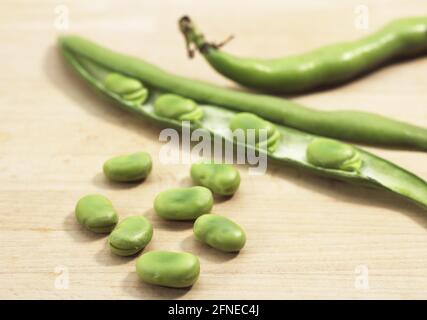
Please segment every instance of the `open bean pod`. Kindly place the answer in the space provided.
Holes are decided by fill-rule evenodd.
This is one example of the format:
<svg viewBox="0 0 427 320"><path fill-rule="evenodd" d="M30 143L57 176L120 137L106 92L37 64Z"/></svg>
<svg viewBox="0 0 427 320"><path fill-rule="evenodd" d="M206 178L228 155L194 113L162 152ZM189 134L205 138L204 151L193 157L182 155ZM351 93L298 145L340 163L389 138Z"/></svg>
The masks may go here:
<svg viewBox="0 0 427 320"><path fill-rule="evenodd" d="M321 175L339 179L347 182L371 186L385 189L427 208L427 184L424 180L392 163L354 146L335 140L322 138L318 136L285 126L286 116L281 117L279 122L263 122L262 115L272 110L278 115L277 105L281 99L271 97L251 95L230 91L169 74L162 70L141 60L116 53L78 37L63 37L60 43L62 51L66 59L87 82L112 99L121 107L135 114L168 127L180 128L185 125L181 116L186 113L201 115L196 117L190 116L190 129L202 129L212 136L217 136L230 143L242 144L234 138L232 129L260 129L260 125L267 130L266 149L256 145L245 144L246 148L256 150L267 155L271 159L286 165L296 166ZM125 99L120 95L108 89L104 82L106 76L112 73L119 73L125 77L137 79L148 88L149 94L144 103L134 104ZM159 111L163 103L155 102L164 93L182 96L178 98L174 97L178 110L175 115ZM256 111L257 117L247 116L242 117L238 110L247 112ZM291 111L287 116L291 118L295 115ZM168 104L171 109L175 107L175 103ZM326 121L321 127L328 126ZM421 132L419 138L424 139Z"/></svg>

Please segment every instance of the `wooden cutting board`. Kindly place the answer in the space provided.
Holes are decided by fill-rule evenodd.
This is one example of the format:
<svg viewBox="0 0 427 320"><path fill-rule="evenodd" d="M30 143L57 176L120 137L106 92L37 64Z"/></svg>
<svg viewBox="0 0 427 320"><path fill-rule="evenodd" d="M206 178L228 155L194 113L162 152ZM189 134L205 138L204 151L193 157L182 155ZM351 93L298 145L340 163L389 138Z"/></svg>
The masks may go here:
<svg viewBox="0 0 427 320"><path fill-rule="evenodd" d="M213 212L230 216L246 229L248 237L247 245L239 255L221 254L198 243L192 238L191 223L172 223L159 220L151 208L157 193L167 188L189 185L189 165L165 165L158 161L160 128L138 120L102 99L75 76L62 60L55 47L56 37L63 32L80 34L117 50L140 56L173 72L231 87L236 86L218 75L198 56L193 61L188 60L176 23L181 14L190 14L212 40L221 40L233 33L236 37L225 50L247 56L272 57L302 52L332 42L355 39L375 30L393 18L415 15L426 12L427 4L417 0L363 1L366 7L359 7L360 1L232 1L220 0L208 2L190 1L47 1L35 3L22 0L2 0L0 6L0 109L0 298L85 299L146 299L169 298L203 299L368 298L427 298L427 213L388 194L316 177L301 171L271 165L265 175L249 175L246 166L240 166L242 181L238 194L230 200L216 202ZM185 250L198 255L201 262L201 278L191 290L182 290L154 287L141 283L134 272L136 259L113 256L106 245L106 238L85 232L76 222L73 212L76 200L90 192L102 193L112 199L121 217L142 213L154 222L154 237L147 250ZM385 68L350 84L331 90L292 98L301 103L324 110L355 109L375 112L423 126L427 126L427 57ZM142 185L125 186L107 182L101 173L102 163L110 156L140 150L149 151L154 159L153 173ZM427 153L368 148L427 179ZM369 27L363 30L357 22L358 14L369 12ZM68 31L59 28L64 9L68 15Z"/></svg>

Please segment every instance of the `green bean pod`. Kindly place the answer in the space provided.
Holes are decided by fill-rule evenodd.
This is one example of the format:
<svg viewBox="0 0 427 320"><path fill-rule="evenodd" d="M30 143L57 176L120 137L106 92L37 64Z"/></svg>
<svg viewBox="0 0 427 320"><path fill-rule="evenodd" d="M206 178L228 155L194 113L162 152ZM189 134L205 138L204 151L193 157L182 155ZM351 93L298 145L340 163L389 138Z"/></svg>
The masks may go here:
<svg viewBox="0 0 427 320"><path fill-rule="evenodd" d="M144 103L136 104L107 89L103 83L106 76L112 73L120 73L139 80L145 85L156 89L161 92L172 93L197 102L226 108L241 112L247 112L252 113L272 122L323 136L362 143L409 147L427 150L427 129L394 120L370 113L354 111L320 111L308 108L284 99L265 95L260 95L230 90L202 82L171 74L159 68L140 59L111 51L83 38L75 36L60 37L60 45L66 58L74 65L80 67L84 73L90 73L98 79L93 84L99 89L115 99L121 101L128 109L137 110ZM161 122L163 117L158 117Z"/></svg>
<svg viewBox="0 0 427 320"><path fill-rule="evenodd" d="M266 92L285 93L300 93L327 86L342 84L397 59L412 58L427 52L427 17L415 17L396 20L390 23L380 30L370 35L354 41L332 44L301 54L272 59L245 58L227 53L219 49L220 46L207 42L189 18L185 16L179 22L180 28L186 39L188 49L192 43L201 53L209 64L218 72L224 76L244 86Z"/></svg>
<svg viewBox="0 0 427 320"><path fill-rule="evenodd" d="M265 96L250 95L230 91L176 76L170 75L154 66L140 60L114 53L83 39L74 37L66 37L61 40L62 52L67 60L82 77L90 84L110 98L123 108L141 117L168 127L181 128L185 123L178 119L157 113L154 106L159 94L166 93L180 94L182 98L191 99L202 109L203 116L199 119L190 121L190 129L199 129L230 143L238 144L229 128L231 123L238 127L248 128L248 123L242 123L242 118L237 122L232 120L239 116L238 112L224 108L229 102L236 106L245 106L244 111L255 102L258 102L257 114L262 114L265 109L277 110L275 106L281 105L285 111L288 101ZM361 149L335 140L319 141L321 137L276 123L269 131L278 133L279 138L275 142L275 149L258 149L260 153L265 153L270 160L304 169L317 174L342 180L351 183L366 185L385 189L403 197L427 209L427 183L422 179L390 162ZM108 91L103 84L104 75L113 72L121 72L128 77L136 77L150 89L149 98L141 105L132 104L113 92ZM329 148L330 152L326 154L322 152L323 148ZM248 149L257 148L251 145L246 145Z"/></svg>

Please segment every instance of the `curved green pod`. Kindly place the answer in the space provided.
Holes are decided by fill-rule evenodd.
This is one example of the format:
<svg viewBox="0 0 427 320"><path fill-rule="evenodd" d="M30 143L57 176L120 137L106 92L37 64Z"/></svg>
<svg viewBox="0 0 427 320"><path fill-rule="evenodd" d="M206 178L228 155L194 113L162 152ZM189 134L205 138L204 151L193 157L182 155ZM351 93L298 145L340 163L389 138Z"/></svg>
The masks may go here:
<svg viewBox="0 0 427 320"><path fill-rule="evenodd" d="M188 48L193 44L201 53L209 64L218 72L224 76L242 85L265 92L288 93L300 93L327 86L342 84L374 69L398 59L415 57L421 54L427 53L427 17L415 17L396 20L388 24L379 31L354 41L332 44L301 54L272 59L264 59L240 57L220 50L220 46L207 42L188 17L184 17L180 19L180 28L186 39Z"/></svg>
<svg viewBox="0 0 427 320"><path fill-rule="evenodd" d="M86 78L90 78L88 73L95 76L96 80L93 84L98 88L130 108L134 106L136 110L140 104L127 101L117 94L108 90L103 83L105 77L112 73L121 73L129 77L136 78L149 88L155 88L161 92L172 93L194 101L200 104L219 106L241 112L250 112L272 122L320 135L345 140L374 144L411 147L427 150L427 129L422 128L369 113L354 111L322 111L311 109L285 99L264 95L260 95L230 90L202 82L171 74L159 68L140 59L111 51L83 38L75 36L63 36L59 41L62 51L69 62L86 74Z"/></svg>
<svg viewBox="0 0 427 320"><path fill-rule="evenodd" d="M258 115L262 114L264 109L279 110L274 107L281 105L280 111L289 103L284 100L271 97L244 94L223 89L176 76L172 76L156 67L137 59L117 54L96 45L81 38L71 37L66 37L61 39L61 48L67 60L81 76L97 89L109 97L124 109L142 117L169 127L180 128L186 123L176 119L166 118L156 114L153 103L158 95L165 92L179 94L186 98L194 100L203 110L203 118L189 123L192 129L200 129L231 143L235 143L233 136L228 129L231 121L236 115L236 111L223 108L229 103L238 106L257 106ZM380 158L362 149L353 146L362 162L359 169L350 171L319 166L310 162L306 155L308 147L318 136L282 125L275 122L275 126L281 137L274 151L264 151L270 159L283 164L295 166L322 175L335 178L352 183L361 184L378 187L392 192L414 202L423 207L427 207L427 183L415 175L386 160ZM107 90L102 81L105 74L120 71L128 76L137 78L149 88L150 92L149 97L145 103L138 105L131 104L114 93Z"/></svg>

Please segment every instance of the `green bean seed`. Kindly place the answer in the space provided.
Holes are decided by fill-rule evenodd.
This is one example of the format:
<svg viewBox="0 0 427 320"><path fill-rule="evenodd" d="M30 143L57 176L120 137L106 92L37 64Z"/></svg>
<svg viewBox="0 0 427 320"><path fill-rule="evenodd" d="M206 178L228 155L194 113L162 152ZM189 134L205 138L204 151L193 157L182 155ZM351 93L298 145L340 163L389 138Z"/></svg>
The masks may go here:
<svg viewBox="0 0 427 320"><path fill-rule="evenodd" d="M198 278L200 271L200 266L199 259L192 254L184 252L152 251L142 255L138 259L136 265L136 271L139 277L145 282L151 284L176 288L183 288L191 286L195 283Z"/></svg>
<svg viewBox="0 0 427 320"><path fill-rule="evenodd" d="M147 89L145 87L134 92L128 94L124 94L122 97L125 101L134 105L141 105L147 99L148 95L149 94Z"/></svg>
<svg viewBox="0 0 427 320"><path fill-rule="evenodd" d="M270 122L263 119L255 114L243 112L237 114L231 119L230 124L230 129L234 132L239 129L243 130L245 134L246 143L251 143L250 139L255 139L254 143L260 148L267 148L268 151L273 152L277 147L280 141L280 134L276 127ZM262 130L264 130L266 134L263 138L261 134ZM252 138L250 134L252 130Z"/></svg>
<svg viewBox="0 0 427 320"><path fill-rule="evenodd" d="M113 230L118 220L118 216L110 200L101 195L96 194L93 194L82 197L78 202L75 209L75 214L78 222L83 225L88 229L94 232L101 233L108 233Z"/></svg>
<svg viewBox="0 0 427 320"><path fill-rule="evenodd" d="M104 79L104 84L107 89L120 95L129 94L134 92L143 88L142 84L138 79L130 78L118 73L111 73Z"/></svg>
<svg viewBox="0 0 427 320"><path fill-rule="evenodd" d="M184 98L178 95L172 94L164 94L157 98L154 104L155 113L160 116L172 119L193 121L198 120L203 117L203 111L193 100Z"/></svg>
<svg viewBox="0 0 427 320"><path fill-rule="evenodd" d="M207 244L212 247L225 252L236 252L242 249L246 241L246 236L244 230L236 223L226 217L214 214L200 216L195 222L193 227L193 231L197 239Z"/></svg>
<svg viewBox="0 0 427 320"><path fill-rule="evenodd" d="M334 140L323 138L314 138L307 148L306 155L308 162L313 165L325 168L349 171L358 171L362 165L362 161L356 149L350 145Z"/></svg>
<svg viewBox="0 0 427 320"><path fill-rule="evenodd" d="M122 256L127 256L134 255L145 247L151 240L153 233L153 227L149 220L143 216L132 216L124 219L117 225L110 235L108 240L111 251L116 254Z"/></svg>
<svg viewBox="0 0 427 320"><path fill-rule="evenodd" d="M123 97L126 100L137 100L143 98L147 95L148 92L146 88L142 88L138 90L130 93L124 94Z"/></svg>
<svg viewBox="0 0 427 320"><path fill-rule="evenodd" d="M141 105L147 99L148 95L148 91L139 80L133 78L127 77L121 74L117 73L110 73L104 80L104 85L106 89L112 92L121 96L121 98L131 105L136 106Z"/></svg>
<svg viewBox="0 0 427 320"><path fill-rule="evenodd" d="M112 158L106 161L103 166L103 172L110 180L120 182L130 182L139 181L145 179L151 171L152 167L152 162L151 157L148 153L144 152L139 152L133 154L118 156Z"/></svg>
<svg viewBox="0 0 427 320"><path fill-rule="evenodd" d="M155 199L154 204L154 208L157 214L164 219L177 220L193 220L204 214L209 213L213 205L213 197L211 191L205 187L195 186L196 187L170 189L160 193Z"/></svg>
<svg viewBox="0 0 427 320"><path fill-rule="evenodd" d="M240 176L239 171L235 169L232 165L226 164L219 164L211 162L199 162L201 163L196 163L191 166L191 177L195 183L206 187L216 194L226 196L233 195L237 190L240 184Z"/></svg>

